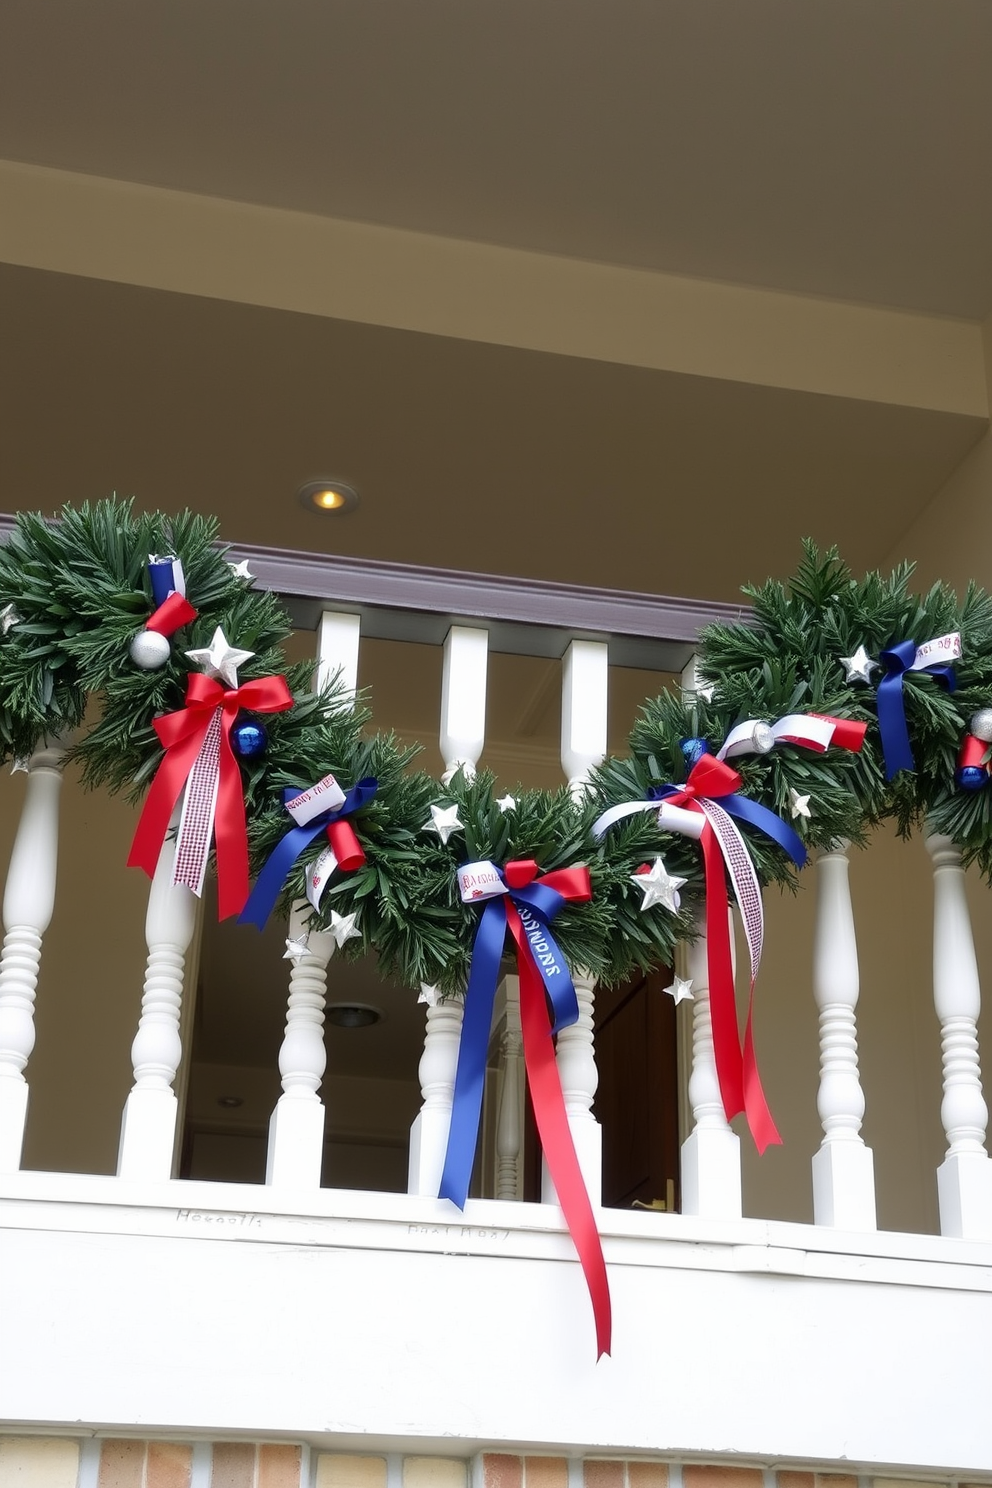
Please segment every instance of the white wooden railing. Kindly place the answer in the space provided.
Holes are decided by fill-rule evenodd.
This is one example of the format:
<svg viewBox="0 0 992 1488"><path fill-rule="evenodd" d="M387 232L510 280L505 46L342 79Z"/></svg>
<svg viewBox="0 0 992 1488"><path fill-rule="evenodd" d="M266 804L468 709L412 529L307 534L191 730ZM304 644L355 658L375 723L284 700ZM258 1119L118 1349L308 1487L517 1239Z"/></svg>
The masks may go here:
<svg viewBox="0 0 992 1488"><path fill-rule="evenodd" d="M351 563L327 575L317 558L293 565L291 556L244 551L262 578L281 590L317 630L321 673L338 672L354 692L361 633L433 640L444 645L439 738L446 776L459 768L474 772L486 738L486 675L489 647L562 658L562 776L576 793L606 750L608 664L612 658L693 676L690 645L697 624L725 610L550 586L504 585L484 578ZM876 1225L873 1156L860 1135L866 1100L859 1080L856 1012L859 992L858 958L845 844L818 858L818 914L812 982L820 1028L820 1081L816 1102L824 1136L811 1164L816 1225L870 1231ZM948 1150L937 1175L941 1233L948 1236L992 1240L992 1168L984 1142L988 1116L981 1085L977 1029L980 995L960 854L947 838L930 836L934 886L934 994L943 1052L943 1122ZM54 907L62 749L57 742L44 745L26 762L27 788L3 898L4 943L0 967L0 1173L19 1168L28 1102L26 1071L34 1042L33 1005L43 940ZM132 1048L134 1083L123 1114L118 1173L123 1180L164 1181L171 1175L177 1130L176 1073L181 1061L180 1020L185 959L195 924L190 891L171 886L171 846L167 844L151 887L146 922L148 954L140 1017ZM323 1016L332 937L314 935L290 969L286 1029L278 1061L283 1088L270 1122L266 1183L300 1192L320 1185L325 1112L319 1094L324 1067ZM708 1219L733 1221L742 1215L740 1141L723 1116L714 1062L703 938L688 951L694 995L688 1093L692 1116L682 1149L682 1212ZM459 1001L436 1002L425 989L426 1033L420 1069L423 1103L410 1135L409 1192L436 1194L448 1133L461 1018ZM595 1202L601 1191L601 1134L592 1110L597 1081L593 1041L594 982L578 974L580 1021L558 1037L557 1060L578 1157ZM497 1197L516 1197L520 1193L521 1089L519 1030L510 987L504 989L502 1097L495 1125ZM333 608L321 585L344 588L347 608ZM388 581L369 597L372 572ZM479 609L487 603L493 612L487 624ZM544 1199L555 1198L545 1177Z"/></svg>

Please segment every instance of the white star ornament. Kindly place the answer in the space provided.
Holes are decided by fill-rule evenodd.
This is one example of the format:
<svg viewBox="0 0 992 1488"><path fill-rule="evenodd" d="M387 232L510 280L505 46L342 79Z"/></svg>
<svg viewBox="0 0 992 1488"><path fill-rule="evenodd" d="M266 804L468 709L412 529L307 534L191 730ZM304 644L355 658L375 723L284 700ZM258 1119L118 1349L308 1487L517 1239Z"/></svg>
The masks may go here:
<svg viewBox="0 0 992 1488"><path fill-rule="evenodd" d="M790 786L789 790L790 804L790 811L792 818L803 818L810 819L811 813L809 805L810 794L802 795Z"/></svg>
<svg viewBox="0 0 992 1488"><path fill-rule="evenodd" d="M337 948L341 949L346 941L360 936L361 932L356 928L357 912L343 916L332 910L330 916L330 922L327 933L333 937Z"/></svg>
<svg viewBox="0 0 992 1488"><path fill-rule="evenodd" d="M659 903L672 912L677 912L680 904L680 897L678 891L685 883L685 879L667 873L663 859L658 856L648 872L630 875L630 881L640 888L644 896L641 906L642 913Z"/></svg>
<svg viewBox="0 0 992 1488"><path fill-rule="evenodd" d="M695 1000L691 991L692 979L685 979L675 976L671 985L664 989L673 999L676 1006L683 1000Z"/></svg>
<svg viewBox="0 0 992 1488"><path fill-rule="evenodd" d="M846 682L862 681L867 683L871 681L871 671L879 668L879 663L869 657L863 645L859 645L853 655L839 659L845 670L846 674L845 678Z"/></svg>
<svg viewBox="0 0 992 1488"><path fill-rule="evenodd" d="M190 650L185 653L188 658L203 669L208 677L221 678L231 689L238 686L237 669L255 655L253 651L241 650L230 645L222 629L218 626L215 630L209 647Z"/></svg>
<svg viewBox="0 0 992 1488"><path fill-rule="evenodd" d="M453 832L465 830L458 817L458 804L447 807L442 807L435 805L430 805L431 819L421 830L435 831L445 845Z"/></svg>

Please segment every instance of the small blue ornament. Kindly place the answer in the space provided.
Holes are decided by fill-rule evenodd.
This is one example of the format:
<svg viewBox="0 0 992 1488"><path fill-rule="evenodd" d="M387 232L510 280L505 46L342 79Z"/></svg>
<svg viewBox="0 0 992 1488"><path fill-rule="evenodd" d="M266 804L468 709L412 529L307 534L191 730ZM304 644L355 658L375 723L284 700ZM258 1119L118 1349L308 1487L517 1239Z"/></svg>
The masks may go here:
<svg viewBox="0 0 992 1488"><path fill-rule="evenodd" d="M957 770L955 777L956 782L960 789L970 791L976 791L982 789L990 779L988 772L984 767L968 765Z"/></svg>
<svg viewBox="0 0 992 1488"><path fill-rule="evenodd" d="M235 723L231 731L230 740L233 753L243 759L255 758L263 753L267 744L267 734L265 728L257 721L250 719L241 719Z"/></svg>
<svg viewBox="0 0 992 1488"><path fill-rule="evenodd" d="M688 769L691 770L699 761L703 755L709 752L709 747L705 738L691 737L680 741L680 747Z"/></svg>

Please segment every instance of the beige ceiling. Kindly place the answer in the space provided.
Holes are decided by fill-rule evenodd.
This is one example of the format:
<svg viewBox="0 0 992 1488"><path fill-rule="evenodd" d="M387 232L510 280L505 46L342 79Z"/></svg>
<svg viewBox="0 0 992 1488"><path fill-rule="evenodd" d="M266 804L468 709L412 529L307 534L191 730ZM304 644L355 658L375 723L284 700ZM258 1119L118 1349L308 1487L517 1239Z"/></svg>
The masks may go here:
<svg viewBox="0 0 992 1488"><path fill-rule="evenodd" d="M791 570L803 535L840 542L855 568L879 563L987 426L977 415L799 392L417 333L0 265L0 510L54 506L117 492L169 511L188 504L217 514L232 540L656 592L733 599L741 582ZM360 510L337 522L310 516L294 500L300 482L327 473L353 479L363 492Z"/></svg>
<svg viewBox="0 0 992 1488"><path fill-rule="evenodd" d="M7 0L0 17L0 157L316 213L679 273L981 318L992 312L992 14L986 0L707 0L572 0L374 0L210 0L172 0L136 5L130 0Z"/></svg>

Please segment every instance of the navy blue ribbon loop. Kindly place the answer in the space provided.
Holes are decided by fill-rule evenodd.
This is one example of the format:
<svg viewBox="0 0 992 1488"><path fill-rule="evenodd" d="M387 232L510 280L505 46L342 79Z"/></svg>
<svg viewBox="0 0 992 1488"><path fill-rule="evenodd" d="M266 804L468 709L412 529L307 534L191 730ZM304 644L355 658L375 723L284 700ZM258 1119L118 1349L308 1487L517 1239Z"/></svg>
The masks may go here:
<svg viewBox="0 0 992 1488"><path fill-rule="evenodd" d="M885 675L880 679L877 690L877 708L886 778L890 780L901 770L914 771L915 765L906 718L903 682L906 671L911 669L925 672L944 684L950 692L956 689L956 677L953 667L944 663L917 669L911 667L917 653L916 641L908 639L880 652L880 660L885 668Z"/></svg>
<svg viewBox="0 0 992 1488"><path fill-rule="evenodd" d="M273 910L288 875L297 859L313 840L333 822L350 816L369 804L377 792L378 782L374 777L365 777L348 791L343 802L337 808L323 811L306 824L292 827L275 847L263 867L238 922L255 924L259 929L263 928ZM283 790L284 806L301 794L307 787L288 787Z"/></svg>
<svg viewBox="0 0 992 1488"><path fill-rule="evenodd" d="M464 1002L464 1013L455 1080L448 1142L438 1196L449 1199L461 1210L467 1198L477 1146L492 1017L507 928L506 900L511 898L520 914L532 955L551 1004L554 1033L578 1021L579 1011L575 989L563 957L547 926L567 901L556 890L537 881L486 901L475 936ZM504 871L498 868L501 879L506 882Z"/></svg>

